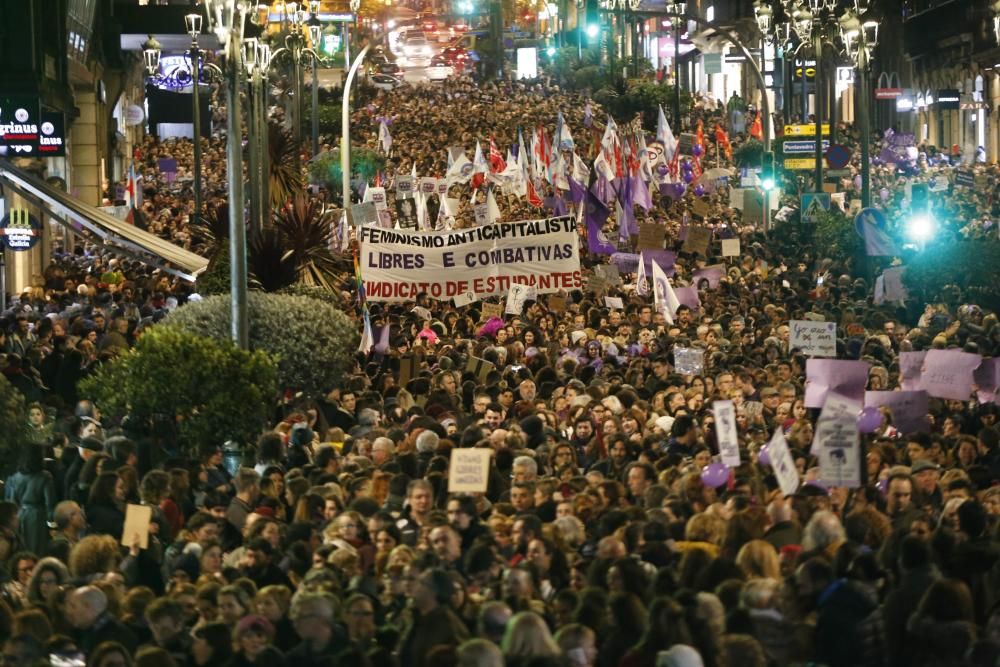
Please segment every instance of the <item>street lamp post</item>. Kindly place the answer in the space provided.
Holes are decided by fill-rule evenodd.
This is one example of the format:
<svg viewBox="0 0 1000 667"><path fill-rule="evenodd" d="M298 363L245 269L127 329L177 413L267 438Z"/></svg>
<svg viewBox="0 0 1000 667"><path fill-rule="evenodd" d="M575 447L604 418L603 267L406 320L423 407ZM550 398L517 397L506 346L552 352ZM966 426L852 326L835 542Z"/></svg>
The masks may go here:
<svg viewBox="0 0 1000 667"><path fill-rule="evenodd" d="M229 199L231 320L231 334L234 342L242 349L248 349L246 228L243 198L242 136L240 105L241 64L244 21L248 5L245 0L204 0L210 26L226 51L227 96L227 175Z"/></svg>
<svg viewBox="0 0 1000 667"><path fill-rule="evenodd" d="M346 77L342 100L342 131L340 151L342 175L342 187L343 207L346 212L351 203L350 191L350 88L357 71L364 59L371 45L366 45L357 56Z"/></svg>
<svg viewBox="0 0 1000 667"><path fill-rule="evenodd" d="M681 122L680 97L680 78L679 55L680 33L683 17L686 12L686 2L669 2L666 7L667 13L673 15L672 20L672 27L674 34L674 58L673 62L674 78L674 89L673 112L675 128L680 132Z"/></svg>
<svg viewBox="0 0 1000 667"><path fill-rule="evenodd" d="M870 165L871 127L869 103L869 67L873 49L877 46L879 22L873 18L865 18L868 9L867 0L855 0L855 15L849 15L842 20L841 35L845 51L857 68L857 94L855 99L858 119L861 131L861 153L862 205L866 208L871 206Z"/></svg>

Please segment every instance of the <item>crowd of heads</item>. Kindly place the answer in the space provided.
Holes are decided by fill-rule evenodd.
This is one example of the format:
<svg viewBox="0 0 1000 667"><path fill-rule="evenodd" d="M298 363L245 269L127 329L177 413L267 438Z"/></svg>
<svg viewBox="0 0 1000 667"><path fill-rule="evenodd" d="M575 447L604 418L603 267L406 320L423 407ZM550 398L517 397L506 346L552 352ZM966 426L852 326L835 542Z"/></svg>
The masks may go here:
<svg viewBox="0 0 1000 667"><path fill-rule="evenodd" d="M0 589L0 634L9 667L83 659L89 667L182 667L208 664L693 666L778 665L992 665L1000 654L1000 436L994 402L930 399L928 432L901 432L886 408L874 433L862 435L861 487L847 489L823 483L812 448L818 411L804 401L806 356L790 345L790 321L811 317L838 323L837 357L869 361L868 390L900 387L899 352L950 347L992 356L1000 340L997 317L958 294L948 304L877 305L869 282L800 235L767 235L744 222L721 192L709 196L711 226L742 240L742 255L727 260L717 284L699 285L692 275L707 259L683 252L679 236L692 201L658 197L650 218L667 224L666 245L678 248L675 284L699 286L697 309L684 304L668 318L626 273L623 283L529 300L519 314L486 318L481 302L458 308L424 296L403 304L368 304L372 324L383 344L357 362L326 395L288 400L275 426L240 452L224 451L222 441L177 448L168 419L144 425L104 414L75 389L80 376L130 347L142 332L196 289L88 247L58 254L40 286L17 299L6 326L7 377L30 398L31 438L0 502L0 558L7 579ZM583 145L583 97L549 88L452 83L378 98L355 117L377 137L377 114L394 116L390 172L443 175L447 145L514 141L518 125L549 124L561 109ZM189 143L149 141L144 218L151 231L198 250L188 226ZM734 402L741 463L719 487L705 482L702 470L719 457L713 402ZM481 493L449 492L451 455L459 447L489 451L486 490ZM788 442L801 485L789 496L759 453L777 430ZM983 192L971 203L951 190L941 201L977 231L992 200ZM679 373L676 348L702 349L704 367ZM158 155L178 159L178 177L167 184L151 166ZM521 204L507 201L507 219L542 216ZM223 186L218 161L207 173L215 193ZM707 106L692 113L709 120L724 110ZM587 270L605 260L584 254ZM884 180L892 196L904 185Z"/></svg>

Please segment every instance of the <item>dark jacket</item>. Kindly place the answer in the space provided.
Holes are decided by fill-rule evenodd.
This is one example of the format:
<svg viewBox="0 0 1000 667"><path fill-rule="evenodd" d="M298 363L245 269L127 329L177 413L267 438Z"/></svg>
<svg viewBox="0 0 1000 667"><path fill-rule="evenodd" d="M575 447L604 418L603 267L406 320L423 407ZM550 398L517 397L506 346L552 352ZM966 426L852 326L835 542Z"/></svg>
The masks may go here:
<svg viewBox="0 0 1000 667"><path fill-rule="evenodd" d="M90 628L80 631L77 640L77 644L85 655L90 655L97 646L106 641L114 641L123 645L130 655L134 654L138 646L138 641L130 629L111 615L106 612L101 614Z"/></svg>
<svg viewBox="0 0 1000 667"><path fill-rule="evenodd" d="M125 518L125 513L114 504L102 502L96 502L86 505L86 512L89 534L107 534L119 539L122 535Z"/></svg>

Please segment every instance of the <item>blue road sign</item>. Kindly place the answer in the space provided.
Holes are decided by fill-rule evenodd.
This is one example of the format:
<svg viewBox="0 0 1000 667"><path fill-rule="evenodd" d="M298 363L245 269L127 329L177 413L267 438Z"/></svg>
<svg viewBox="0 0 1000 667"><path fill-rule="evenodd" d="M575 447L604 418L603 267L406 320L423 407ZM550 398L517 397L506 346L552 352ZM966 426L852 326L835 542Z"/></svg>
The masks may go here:
<svg viewBox="0 0 1000 667"><path fill-rule="evenodd" d="M851 152L846 146L839 144L832 144L826 151L826 158L828 165L831 169L843 169L850 162L851 156Z"/></svg>
<svg viewBox="0 0 1000 667"><path fill-rule="evenodd" d="M831 206L831 195L828 193L805 193L801 195L801 201L800 218L802 223L809 224L813 224L817 223L820 216L828 212Z"/></svg>
<svg viewBox="0 0 1000 667"><path fill-rule="evenodd" d="M864 227L866 222L883 231L887 229L887 220L883 212L875 208L864 208L855 216L855 224L856 232L862 239L866 238Z"/></svg>
<svg viewBox="0 0 1000 667"><path fill-rule="evenodd" d="M815 140L797 140L793 141L784 141L782 144L782 152L785 154L804 154L815 153ZM829 147L831 142L827 139L822 140L822 148L825 152Z"/></svg>

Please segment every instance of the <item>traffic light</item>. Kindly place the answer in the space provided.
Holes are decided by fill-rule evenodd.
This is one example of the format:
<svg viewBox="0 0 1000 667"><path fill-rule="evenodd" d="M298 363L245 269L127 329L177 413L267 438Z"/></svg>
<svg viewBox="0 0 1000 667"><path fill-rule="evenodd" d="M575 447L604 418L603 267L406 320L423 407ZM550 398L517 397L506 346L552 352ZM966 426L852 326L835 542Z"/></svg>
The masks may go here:
<svg viewBox="0 0 1000 667"><path fill-rule="evenodd" d="M766 193L771 191L776 187L775 158L774 153L769 151L762 154L762 168L760 178L761 187Z"/></svg>

